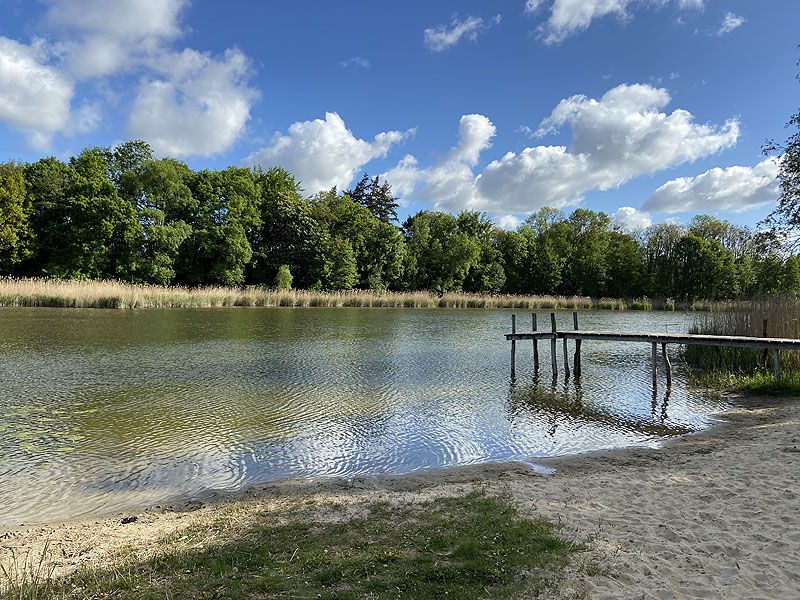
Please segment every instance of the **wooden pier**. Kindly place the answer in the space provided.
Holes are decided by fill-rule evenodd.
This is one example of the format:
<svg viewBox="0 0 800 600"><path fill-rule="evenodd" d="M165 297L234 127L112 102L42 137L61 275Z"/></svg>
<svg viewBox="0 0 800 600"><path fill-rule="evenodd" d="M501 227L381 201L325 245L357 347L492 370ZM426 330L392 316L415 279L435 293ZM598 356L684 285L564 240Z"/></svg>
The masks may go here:
<svg viewBox="0 0 800 600"><path fill-rule="evenodd" d="M555 313L551 313L551 331L538 331L536 314L532 314L532 330L528 332L516 332L516 315L512 314L512 332L504 335L512 344L511 371L514 378L516 369L516 341L532 340L534 353L534 369L539 371L538 340L551 340L551 362L553 375L558 375L557 340L563 339L563 362L565 376L570 377L567 340L575 340L575 349L573 367L575 375L579 376L581 372L581 341L586 340L599 340L625 342L643 342L651 344L651 355L653 386L657 387L657 371L658 347L660 343L666 370L667 386L671 387L672 378L671 367L667 352L667 344L694 345L705 345L761 349L773 352L775 380L780 382L780 372L779 351L784 350L800 350L800 339L735 336L726 336L699 334L644 332L623 332L578 330L578 312L573 312L573 330L557 330Z"/></svg>

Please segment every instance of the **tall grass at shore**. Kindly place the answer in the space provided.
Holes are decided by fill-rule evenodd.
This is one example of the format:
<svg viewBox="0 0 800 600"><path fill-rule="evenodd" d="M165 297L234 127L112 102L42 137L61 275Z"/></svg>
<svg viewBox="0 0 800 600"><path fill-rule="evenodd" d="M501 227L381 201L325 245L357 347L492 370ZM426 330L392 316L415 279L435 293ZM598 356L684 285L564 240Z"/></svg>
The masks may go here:
<svg viewBox="0 0 800 600"><path fill-rule="evenodd" d="M647 310L711 310L714 304L701 302L679 304L671 300L592 298L584 296L487 295L466 293L448 293L440 295L424 291L402 292L360 290L332 291L294 290L279 290L261 287L242 287L207 286L194 288L131 284L112 280L56 280L41 278L0 278L0 306L12 307L111 308L171 308L251 306L282 307L363 307L454 308L566 309Z"/></svg>
<svg viewBox="0 0 800 600"><path fill-rule="evenodd" d="M784 393L800 384L800 352L782 352L780 356L782 381L778 386L774 383L772 353L759 349L706 346L688 346L685 351L685 358L695 380L714 387L737 388L768 393ZM749 302L732 303L724 309L697 315L690 333L760 337L764 337L764 320L767 324L766 337L800 339L800 298L787 295L755 299Z"/></svg>

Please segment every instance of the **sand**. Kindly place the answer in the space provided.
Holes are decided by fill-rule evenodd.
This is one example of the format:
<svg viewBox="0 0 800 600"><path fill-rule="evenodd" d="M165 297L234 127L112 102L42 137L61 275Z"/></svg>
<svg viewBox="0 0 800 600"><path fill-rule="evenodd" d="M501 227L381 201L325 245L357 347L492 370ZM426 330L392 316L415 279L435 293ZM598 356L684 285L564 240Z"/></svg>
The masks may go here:
<svg viewBox="0 0 800 600"><path fill-rule="evenodd" d="M578 555L554 595L560 598L621 599L721 598L764 599L800 598L800 399L737 398L734 408L723 415L724 423L709 431L676 439L658 450L631 449L536 461L556 469L556 474L541 475L524 463L503 463L435 470L413 475L342 480L293 480L257 486L234 496L209 495L199 501L143 509L141 513L56 524L30 524L0 534L0 560L8 560L11 553L38 552L47 540L57 573L66 572L85 562L101 564L123 546L145 553L156 551L155 538L211 519L232 500L278 509L297 495L314 494L321 505L331 501L350 506L355 515L367 501L379 499L398 503L473 490L476 485L510 493L525 513L562 523L562 535L588 543L589 550ZM137 518L123 525L122 516Z"/></svg>

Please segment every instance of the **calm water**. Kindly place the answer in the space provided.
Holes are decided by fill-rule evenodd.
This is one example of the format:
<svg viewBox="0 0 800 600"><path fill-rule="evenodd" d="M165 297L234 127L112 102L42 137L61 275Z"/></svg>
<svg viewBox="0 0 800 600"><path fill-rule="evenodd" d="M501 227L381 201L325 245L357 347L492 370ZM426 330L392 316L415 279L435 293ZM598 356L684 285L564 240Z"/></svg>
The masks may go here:
<svg viewBox="0 0 800 600"><path fill-rule="evenodd" d="M554 455L630 445L656 446L663 438L707 427L720 405L688 390L679 368L669 397L663 379L656 395L652 394L648 344L584 341L581 380L551 379L548 342L540 343L540 377L533 376L530 342L519 342L517 381L510 381L510 345L501 335L510 330L510 311L355 309L186 309L128 311L0 308L0 524L61 519L186 497L211 489L235 490L246 484L293 476L351 476L406 472L441 466ZM580 312L581 328L685 332L692 316L678 313L602 312ZM558 313L561 328L571 327L571 313ZM529 328L530 313L519 313L520 330ZM540 310L540 323L550 318Z"/></svg>

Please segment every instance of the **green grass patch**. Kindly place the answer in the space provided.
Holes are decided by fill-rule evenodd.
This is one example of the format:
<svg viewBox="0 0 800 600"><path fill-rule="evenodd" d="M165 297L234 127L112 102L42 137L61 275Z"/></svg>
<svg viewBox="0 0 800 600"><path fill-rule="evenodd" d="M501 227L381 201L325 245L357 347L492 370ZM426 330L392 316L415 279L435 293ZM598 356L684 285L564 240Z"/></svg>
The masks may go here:
<svg viewBox="0 0 800 600"><path fill-rule="evenodd" d="M690 375L692 383L702 388L742 393L755 395L785 397L794 396L800 396L800 374L795 372L782 373L780 382L776 382L773 373L736 374L723 371L714 371L703 373L694 373Z"/></svg>
<svg viewBox="0 0 800 600"><path fill-rule="evenodd" d="M475 491L467 495L402 506L377 503L369 506L364 516L353 517L344 509L300 500L278 510L258 510L235 504L213 521L165 539L154 556L143 560L134 553L119 557L113 568L99 569L87 565L68 578L53 581L47 598L106 598L142 600L172 598L316 598L327 599L384 598L443 599L506 598L523 591L533 597L557 583L561 570L569 564L571 554L583 548L559 537L557 525L544 521L521 518L516 508L507 500ZM2 600L19 596L0 592Z"/></svg>

